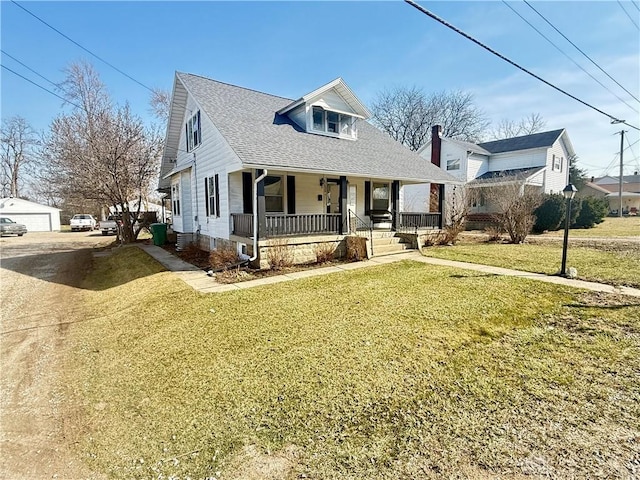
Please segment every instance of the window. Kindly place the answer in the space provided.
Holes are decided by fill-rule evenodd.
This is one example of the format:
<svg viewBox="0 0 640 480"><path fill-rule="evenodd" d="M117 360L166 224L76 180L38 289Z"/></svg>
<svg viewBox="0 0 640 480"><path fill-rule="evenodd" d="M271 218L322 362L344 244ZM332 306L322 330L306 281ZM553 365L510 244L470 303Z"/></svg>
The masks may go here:
<svg viewBox="0 0 640 480"><path fill-rule="evenodd" d="M460 168L460 159L458 158L456 159L447 160L447 168L446 168L448 171L453 170L459 170Z"/></svg>
<svg viewBox="0 0 640 480"><path fill-rule="evenodd" d="M389 206L389 201L390 195L389 184L385 183L373 183L372 200L372 210L388 210Z"/></svg>
<svg viewBox="0 0 640 480"><path fill-rule="evenodd" d="M173 215L180 216L180 191L179 184L177 183L172 185L171 189L172 205Z"/></svg>
<svg viewBox="0 0 640 480"><path fill-rule="evenodd" d="M553 155L552 160L552 170L555 171L562 171L563 157L558 157L560 156Z"/></svg>
<svg viewBox="0 0 640 480"><path fill-rule="evenodd" d="M280 176L267 176L264 180L265 204L265 212L284 213L284 204L283 200L284 192L283 178Z"/></svg>
<svg viewBox="0 0 640 480"><path fill-rule="evenodd" d="M207 216L216 217L220 217L219 185L218 174L216 174L212 177L207 177L204 179L205 185L205 208Z"/></svg>
<svg viewBox="0 0 640 480"><path fill-rule="evenodd" d="M313 130L323 132L331 133L349 137L354 137L355 133L355 117L331 111L325 110L321 107L313 105L312 110Z"/></svg>
<svg viewBox="0 0 640 480"><path fill-rule="evenodd" d="M187 120L186 127L186 148L187 152L189 152L199 145L202 141L201 132L200 111L198 110L192 117Z"/></svg>

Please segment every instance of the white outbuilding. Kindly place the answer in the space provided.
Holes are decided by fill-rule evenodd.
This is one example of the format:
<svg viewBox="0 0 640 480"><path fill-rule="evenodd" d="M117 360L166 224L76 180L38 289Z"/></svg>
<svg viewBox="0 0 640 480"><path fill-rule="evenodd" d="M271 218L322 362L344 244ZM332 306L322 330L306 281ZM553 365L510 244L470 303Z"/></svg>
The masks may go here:
<svg viewBox="0 0 640 480"><path fill-rule="evenodd" d="M15 222L23 224L27 227L28 232L41 232L60 231L60 209L55 208L22 199L9 197L0 199L0 216L9 218Z"/></svg>

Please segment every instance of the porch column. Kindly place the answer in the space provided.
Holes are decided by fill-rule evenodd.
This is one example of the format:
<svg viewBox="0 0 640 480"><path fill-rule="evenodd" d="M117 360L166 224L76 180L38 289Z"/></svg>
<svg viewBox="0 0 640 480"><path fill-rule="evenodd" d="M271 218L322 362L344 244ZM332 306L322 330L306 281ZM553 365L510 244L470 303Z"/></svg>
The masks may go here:
<svg viewBox="0 0 640 480"><path fill-rule="evenodd" d="M400 184L399 180L393 180L391 187L391 197L392 219L392 230L397 230L400 226L400 219L399 206Z"/></svg>
<svg viewBox="0 0 640 480"><path fill-rule="evenodd" d="M258 215L258 232L253 232L257 239L265 238L266 228L266 221L265 198L265 190L264 179L257 183L257 212L254 213ZM258 168L255 173L257 179L264 171Z"/></svg>
<svg viewBox="0 0 640 480"><path fill-rule="evenodd" d="M347 228L347 223L348 221L347 216L348 212L347 207L347 194L348 190L347 185L347 180L346 176L340 176L339 183L339 195L340 199L339 204L340 217L339 234L344 234L344 232Z"/></svg>
<svg viewBox="0 0 640 480"><path fill-rule="evenodd" d="M444 204L445 196L445 186L444 184L440 184L438 189L438 209L440 213L439 228L442 229L444 225L444 218L445 212L444 213L445 202Z"/></svg>

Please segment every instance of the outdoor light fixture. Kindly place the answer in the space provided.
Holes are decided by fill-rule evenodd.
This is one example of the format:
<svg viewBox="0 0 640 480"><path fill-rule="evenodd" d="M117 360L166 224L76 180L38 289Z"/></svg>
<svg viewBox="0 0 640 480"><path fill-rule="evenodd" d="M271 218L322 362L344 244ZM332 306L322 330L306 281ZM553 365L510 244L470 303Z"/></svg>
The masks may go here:
<svg viewBox="0 0 640 480"><path fill-rule="evenodd" d="M560 274L561 276L566 277L567 276L566 267L566 262L568 242L568 236L570 223L571 211L571 203L577 191L576 187L572 184L568 184L563 190L562 192L567 204L566 208L564 238L563 245L562 262Z"/></svg>
<svg viewBox="0 0 640 480"><path fill-rule="evenodd" d="M321 187L324 186L325 180L323 176L322 179L321 177L319 183Z"/></svg>

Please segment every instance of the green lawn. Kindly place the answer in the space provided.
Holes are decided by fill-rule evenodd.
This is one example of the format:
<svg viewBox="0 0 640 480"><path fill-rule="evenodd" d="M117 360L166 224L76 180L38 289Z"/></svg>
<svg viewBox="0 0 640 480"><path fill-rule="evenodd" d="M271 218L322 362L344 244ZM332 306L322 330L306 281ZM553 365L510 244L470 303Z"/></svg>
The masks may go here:
<svg viewBox="0 0 640 480"><path fill-rule="evenodd" d="M640 237L640 217L636 216L634 217L606 217L602 223L596 225L592 228L588 229L570 229L570 237L597 237L601 238L622 237L632 237L630 236ZM559 230L539 235L532 235L535 237L561 237L565 234L563 228Z"/></svg>
<svg viewBox="0 0 640 480"><path fill-rule="evenodd" d="M555 242L547 244L533 244L469 243L461 242L453 246L428 247L423 249L424 255L451 260L483 264L552 275L560 270L562 258L562 242ZM567 266L576 268L580 279L618 285L640 287L640 244L620 246L613 244L587 247L570 244L567 253Z"/></svg>
<svg viewBox="0 0 640 480"><path fill-rule="evenodd" d="M75 323L68 332L73 349L64 378L65 405L81 405L72 413L84 427L76 429L71 421L65 433L92 467L114 478L339 479L489 478L525 475L548 478L631 477L640 451L640 393L637 375L640 370L640 300L589 294L550 284L408 262L397 263L224 294L199 295L136 248L124 248L109 257L95 258L95 267L73 305L90 308L88 321Z"/></svg>

